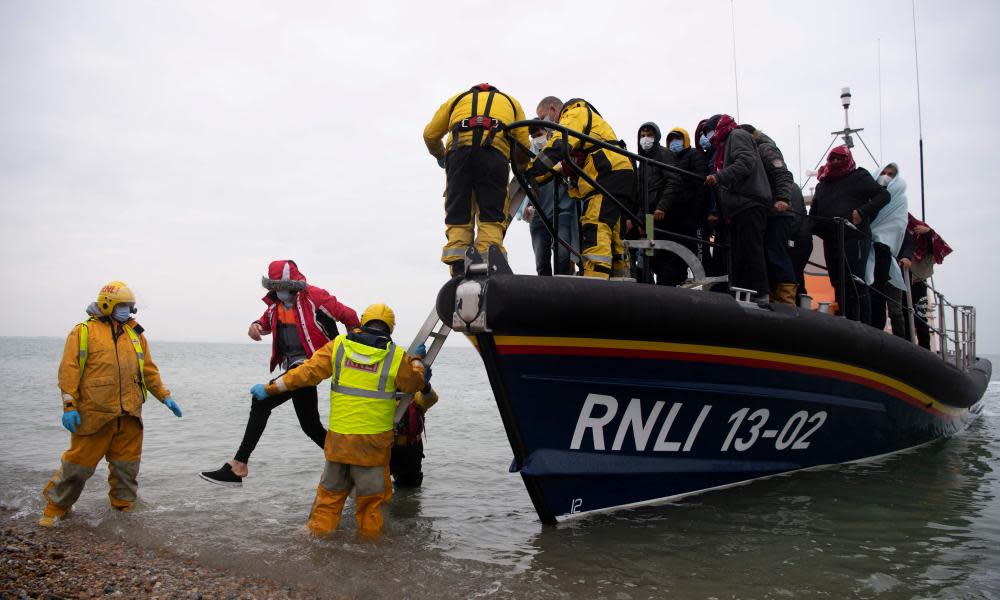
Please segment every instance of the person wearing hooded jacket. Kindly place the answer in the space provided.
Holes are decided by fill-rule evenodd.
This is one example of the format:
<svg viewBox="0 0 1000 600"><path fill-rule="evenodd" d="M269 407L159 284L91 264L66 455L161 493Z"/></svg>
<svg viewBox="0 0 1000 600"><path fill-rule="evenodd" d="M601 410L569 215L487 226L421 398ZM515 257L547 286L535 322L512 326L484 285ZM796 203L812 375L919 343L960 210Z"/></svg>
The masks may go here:
<svg viewBox="0 0 1000 600"><path fill-rule="evenodd" d="M673 178L653 211L654 221L658 227L692 238L705 239L704 232L703 213L707 204L707 189L701 180L679 174ZM691 147L689 136L685 129L676 127L667 134L667 148L673 164L680 169L704 177L708 174L704 152ZM672 253L667 278L667 285L680 285L686 280L688 267L685 262ZM676 239L677 242L685 246L698 256L705 257L707 249L700 244L687 240Z"/></svg>
<svg viewBox="0 0 1000 600"><path fill-rule="evenodd" d="M750 133L738 127L732 117L724 114L709 120L705 127L715 151L714 165L717 173L706 177L705 184L711 187L718 186L721 212L729 228L731 286L753 290L752 300L761 305L769 304L769 289L764 248L767 213L772 204L770 186L762 162Z"/></svg>
<svg viewBox="0 0 1000 600"><path fill-rule="evenodd" d="M890 192L890 202L880 210L870 225L873 243L866 267L867 278L873 280L871 299L871 325L879 330L884 329L888 310L893 335L907 338L907 325L903 294L906 289L901 270L897 260L901 259L908 221L908 204L905 181L898 176L898 165L889 162L882 170L876 181Z"/></svg>
<svg viewBox="0 0 1000 600"><path fill-rule="evenodd" d="M293 260L275 260L269 264L267 276L262 277L262 286L269 291L262 299L267 307L260 318L250 324L248 336L255 341L260 341L263 336L272 335L272 355L270 361L270 372L280 365L285 373L298 367L337 334L337 321L349 328L357 327L360 323L356 312L325 290L309 284ZM302 431L322 449L325 441L326 432L319 418L317 389L313 386L272 396L264 400L252 399L249 417L241 444L234 457L219 469L199 473L202 479L219 485L239 487L248 473L248 461L265 429L272 410L291 399Z"/></svg>
<svg viewBox="0 0 1000 600"><path fill-rule="evenodd" d="M728 264L729 252L721 246L728 246L728 230L720 215L717 187L706 187L702 205L695 206L695 211L698 227L698 238L713 242L718 246L701 245L700 257L705 270L706 276L713 277L727 275L729 271ZM695 150L701 157L704 164L704 176L715 173L714 160L715 150L712 146L705 127L709 121L722 115L716 115L702 120L696 125L694 137ZM710 290L728 294L725 284L716 284Z"/></svg>
<svg viewBox="0 0 1000 600"><path fill-rule="evenodd" d="M789 247L795 216L793 212L792 202L796 195L797 186L791 173L786 166L782 153L773 140L762 131L749 124L741 124L740 127L750 133L759 154L770 186L773 203L768 212L767 225L765 231L765 256L772 301L792 305L796 304L797 279L789 251Z"/></svg>
<svg viewBox="0 0 1000 600"><path fill-rule="evenodd" d="M38 525L52 527L56 519L64 517L79 497L101 459L107 460L109 474L109 500L113 509L130 512L136 499L143 438L142 409L149 392L178 417L183 413L161 381L158 368L152 359L143 328L131 317L135 310L135 296L125 282L113 281L102 287L95 302L86 311L88 319L74 327L67 338L58 373L58 380L63 402L62 425L71 432L70 448L62 455L60 467L43 489L46 506Z"/></svg>
<svg viewBox="0 0 1000 600"><path fill-rule="evenodd" d="M628 270L621 234L621 209L612 199L607 198L584 177L577 177L571 167L560 170L570 178L569 196L582 202L584 207L580 219L581 228L580 241L582 252L584 276L605 279L615 276L627 276ZM545 183L558 172L565 150L569 151L571 159L589 179L594 181L626 206L633 206L634 180L635 173L631 160L620 154L606 150L574 136L565 136L557 130L536 157L529 163L526 173L540 184ZM607 143L619 143L617 135L596 109L586 100L574 98L564 104L559 114L559 125Z"/></svg>
<svg viewBox="0 0 1000 600"><path fill-rule="evenodd" d="M430 376L419 357L408 355L390 339L395 323L394 312L386 304L372 304L363 311L360 327L338 336L318 350L299 367L284 374L268 384L255 384L250 390L255 399L262 400L298 389L317 386L324 379L331 378L329 428L324 443L325 465L307 526L313 535L324 535L337 529L344 505L352 490L356 491L356 515L359 537L371 538L378 536L384 524L381 506L392 496L389 481L389 466L392 447L397 392L415 393L425 388Z"/></svg>
<svg viewBox="0 0 1000 600"><path fill-rule="evenodd" d="M668 190L676 188L678 183L678 176L672 172L657 166L648 165L640 161L637 165L636 174L636 215L653 214L664 202L664 198ZM650 267L657 285L678 285L686 279L686 265L673 253L662 250L656 250ZM637 136L638 151L640 155L671 166L674 162L673 156L660 143L662 136L660 128L653 122L646 122L639 128ZM658 239L673 239L657 232L654 237ZM638 238L638 228L633 228L634 237ZM676 265L679 259L681 266Z"/></svg>
<svg viewBox="0 0 1000 600"><path fill-rule="evenodd" d="M853 278L865 278L867 261L870 250L870 223L890 200L890 193L877 183L867 170L857 167L850 150L845 144L831 150L826 163L820 169L810 212L815 233L824 240L824 253L828 274L839 299L843 297L845 305L840 310L847 318L868 324L871 320L871 306L867 285ZM853 226L844 226L844 245L840 246L837 219L844 219ZM845 266L844 289L840 289L840 279Z"/></svg>

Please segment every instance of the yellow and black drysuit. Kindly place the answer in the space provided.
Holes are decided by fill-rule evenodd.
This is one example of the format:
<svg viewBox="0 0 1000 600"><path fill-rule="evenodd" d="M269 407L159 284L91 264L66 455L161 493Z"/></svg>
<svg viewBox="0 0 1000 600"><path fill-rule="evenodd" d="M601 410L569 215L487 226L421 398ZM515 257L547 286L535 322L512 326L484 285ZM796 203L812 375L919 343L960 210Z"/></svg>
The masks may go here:
<svg viewBox="0 0 1000 600"><path fill-rule="evenodd" d="M492 244L502 248L508 209L508 174L512 139L523 148L514 154L516 160L526 162L530 142L527 128L520 128L509 134L503 129L505 125L526 118L517 100L487 84L482 84L457 94L442 104L424 130L423 137L430 153L445 164L447 185L445 206L446 242L442 252L442 261L455 269L463 263L466 250L473 245L483 255ZM448 133L447 148L441 141Z"/></svg>
<svg viewBox="0 0 1000 600"><path fill-rule="evenodd" d="M137 497L137 482L143 438L142 409L148 391L162 402L171 396L162 384L158 369L149 353L142 327L131 319L121 324L106 316L90 319L76 326L68 335L58 373L58 382L62 394L64 413L76 410L80 413L80 424L72 435L70 447L62 456L60 467L42 491L47 501L44 516L61 518L77 500L100 460L105 457L109 468L110 504L117 509L130 510Z"/></svg>
<svg viewBox="0 0 1000 600"><path fill-rule="evenodd" d="M375 335L357 328L352 333L340 335L317 351L305 362L264 387L269 396L316 384L331 377L329 428L324 447L326 462L308 523L309 530L316 535L330 533L337 528L343 507L352 489L356 488L356 515L359 535L378 536L384 524L380 506L392 496L388 468L393 440L393 420L396 407L395 392L414 393L424 386L424 367L418 358L410 357L387 336Z"/></svg>
<svg viewBox="0 0 1000 600"><path fill-rule="evenodd" d="M610 276L628 276L628 266L621 238L621 210L615 202L607 198L582 177L574 177L571 169L564 169L564 174L570 177L569 196L584 202L584 207L580 220L584 275L606 279ZM557 130L538 155L529 165L527 172L542 184L553 175L555 165L564 159L565 144L569 145L571 159L587 175L626 206L631 206L635 179L634 168L628 157L595 146L571 135L567 141ZM585 100L573 99L563 105L559 121L560 125L611 144L619 144L616 134L596 109Z"/></svg>

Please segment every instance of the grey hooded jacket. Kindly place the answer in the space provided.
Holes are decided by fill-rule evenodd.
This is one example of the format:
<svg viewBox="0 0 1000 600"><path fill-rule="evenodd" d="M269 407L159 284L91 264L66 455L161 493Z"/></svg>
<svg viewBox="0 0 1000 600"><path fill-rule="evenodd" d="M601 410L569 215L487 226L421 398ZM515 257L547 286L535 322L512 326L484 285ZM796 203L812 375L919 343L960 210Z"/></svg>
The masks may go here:
<svg viewBox="0 0 1000 600"><path fill-rule="evenodd" d="M750 133L742 129L737 128L730 133L725 143L723 167L715 175L721 188L719 192L721 208L724 217L730 219L741 212L757 205L769 210L772 204L771 188L763 165L755 144Z"/></svg>

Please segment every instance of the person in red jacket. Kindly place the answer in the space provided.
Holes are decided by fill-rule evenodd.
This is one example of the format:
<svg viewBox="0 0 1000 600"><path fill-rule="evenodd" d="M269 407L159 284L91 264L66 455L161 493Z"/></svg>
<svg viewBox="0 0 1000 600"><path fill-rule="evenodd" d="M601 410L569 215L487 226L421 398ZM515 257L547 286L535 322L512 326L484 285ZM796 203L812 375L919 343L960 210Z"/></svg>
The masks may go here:
<svg viewBox="0 0 1000 600"><path fill-rule="evenodd" d="M271 372L280 365L284 374L303 363L338 334L336 322L340 322L350 330L361 326L356 312L340 302L325 289L309 285L293 260L277 260L270 263L267 276L262 278L262 286L269 291L262 300L268 306L261 317L250 324L248 336L258 342L263 336L272 335ZM262 434L273 409L291 399L302 430L318 446L323 449L327 431L320 422L316 386L307 386L296 390L271 396L263 400L252 399L250 414L242 442L234 458L217 470L199 473L202 478L215 484L239 487L248 473L248 461Z"/></svg>

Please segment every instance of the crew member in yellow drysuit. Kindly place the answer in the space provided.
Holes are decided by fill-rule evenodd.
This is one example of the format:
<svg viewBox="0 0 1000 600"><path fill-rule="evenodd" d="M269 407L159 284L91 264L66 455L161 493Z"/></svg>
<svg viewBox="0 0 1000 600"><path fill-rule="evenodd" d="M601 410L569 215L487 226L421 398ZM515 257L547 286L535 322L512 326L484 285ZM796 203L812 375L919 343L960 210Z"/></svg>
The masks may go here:
<svg viewBox="0 0 1000 600"><path fill-rule="evenodd" d="M572 168L563 168L562 173L570 178L569 196L584 202L584 208L580 220L584 276L607 279L611 276L628 276L628 266L621 237L621 210L615 202L607 198L583 177L576 177ZM555 172L554 167L565 158L565 144L569 145L570 157L590 178L628 207L632 207L634 190L634 169L628 157L606 150L573 136L565 136L556 130L539 154L530 164L527 172L540 183L547 181ZM592 105L583 99L573 99L564 104L559 116L560 125L611 144L619 144L615 132Z"/></svg>
<svg viewBox="0 0 1000 600"><path fill-rule="evenodd" d="M313 386L331 377L329 429L324 446L326 462L308 524L309 531L317 535L328 534L337 528L344 504L352 489L356 488L356 514L359 536L376 537L384 525L380 506L392 496L388 481L388 467L393 440L393 420L396 407L395 392L414 393L424 387L424 367L419 358L409 356L390 339L395 320L392 310L384 304L373 304L361 316L361 327L347 334L341 334L313 354L307 361L267 385L257 383L250 392L259 399L307 386Z"/></svg>
<svg viewBox="0 0 1000 600"><path fill-rule="evenodd" d="M115 281L104 286L87 310L88 320L74 327L67 339L58 374L64 409L62 424L72 433L70 447L62 456L61 466L42 491L47 503L38 525L52 527L56 517L63 517L79 497L87 480L92 476L99 461L105 457L109 466L110 504L118 510L130 511L135 501L143 435L142 408L148 390L179 418L182 412L161 382L159 372L149 353L143 329L131 316L135 311L135 295L123 282Z"/></svg>
<svg viewBox="0 0 1000 600"><path fill-rule="evenodd" d="M527 164L530 142L527 128L518 128L508 135L503 126L525 118L523 109L516 99L485 83L457 94L442 104L424 130L423 137L429 151L446 171L445 221L447 242L442 251L442 261L449 266L453 277L464 270L464 256L468 248L473 245L484 256L490 245L497 245L502 249L508 210L508 168L511 155L511 137L523 148L514 155L519 164ZM447 149L441 140L446 133L448 137Z"/></svg>

